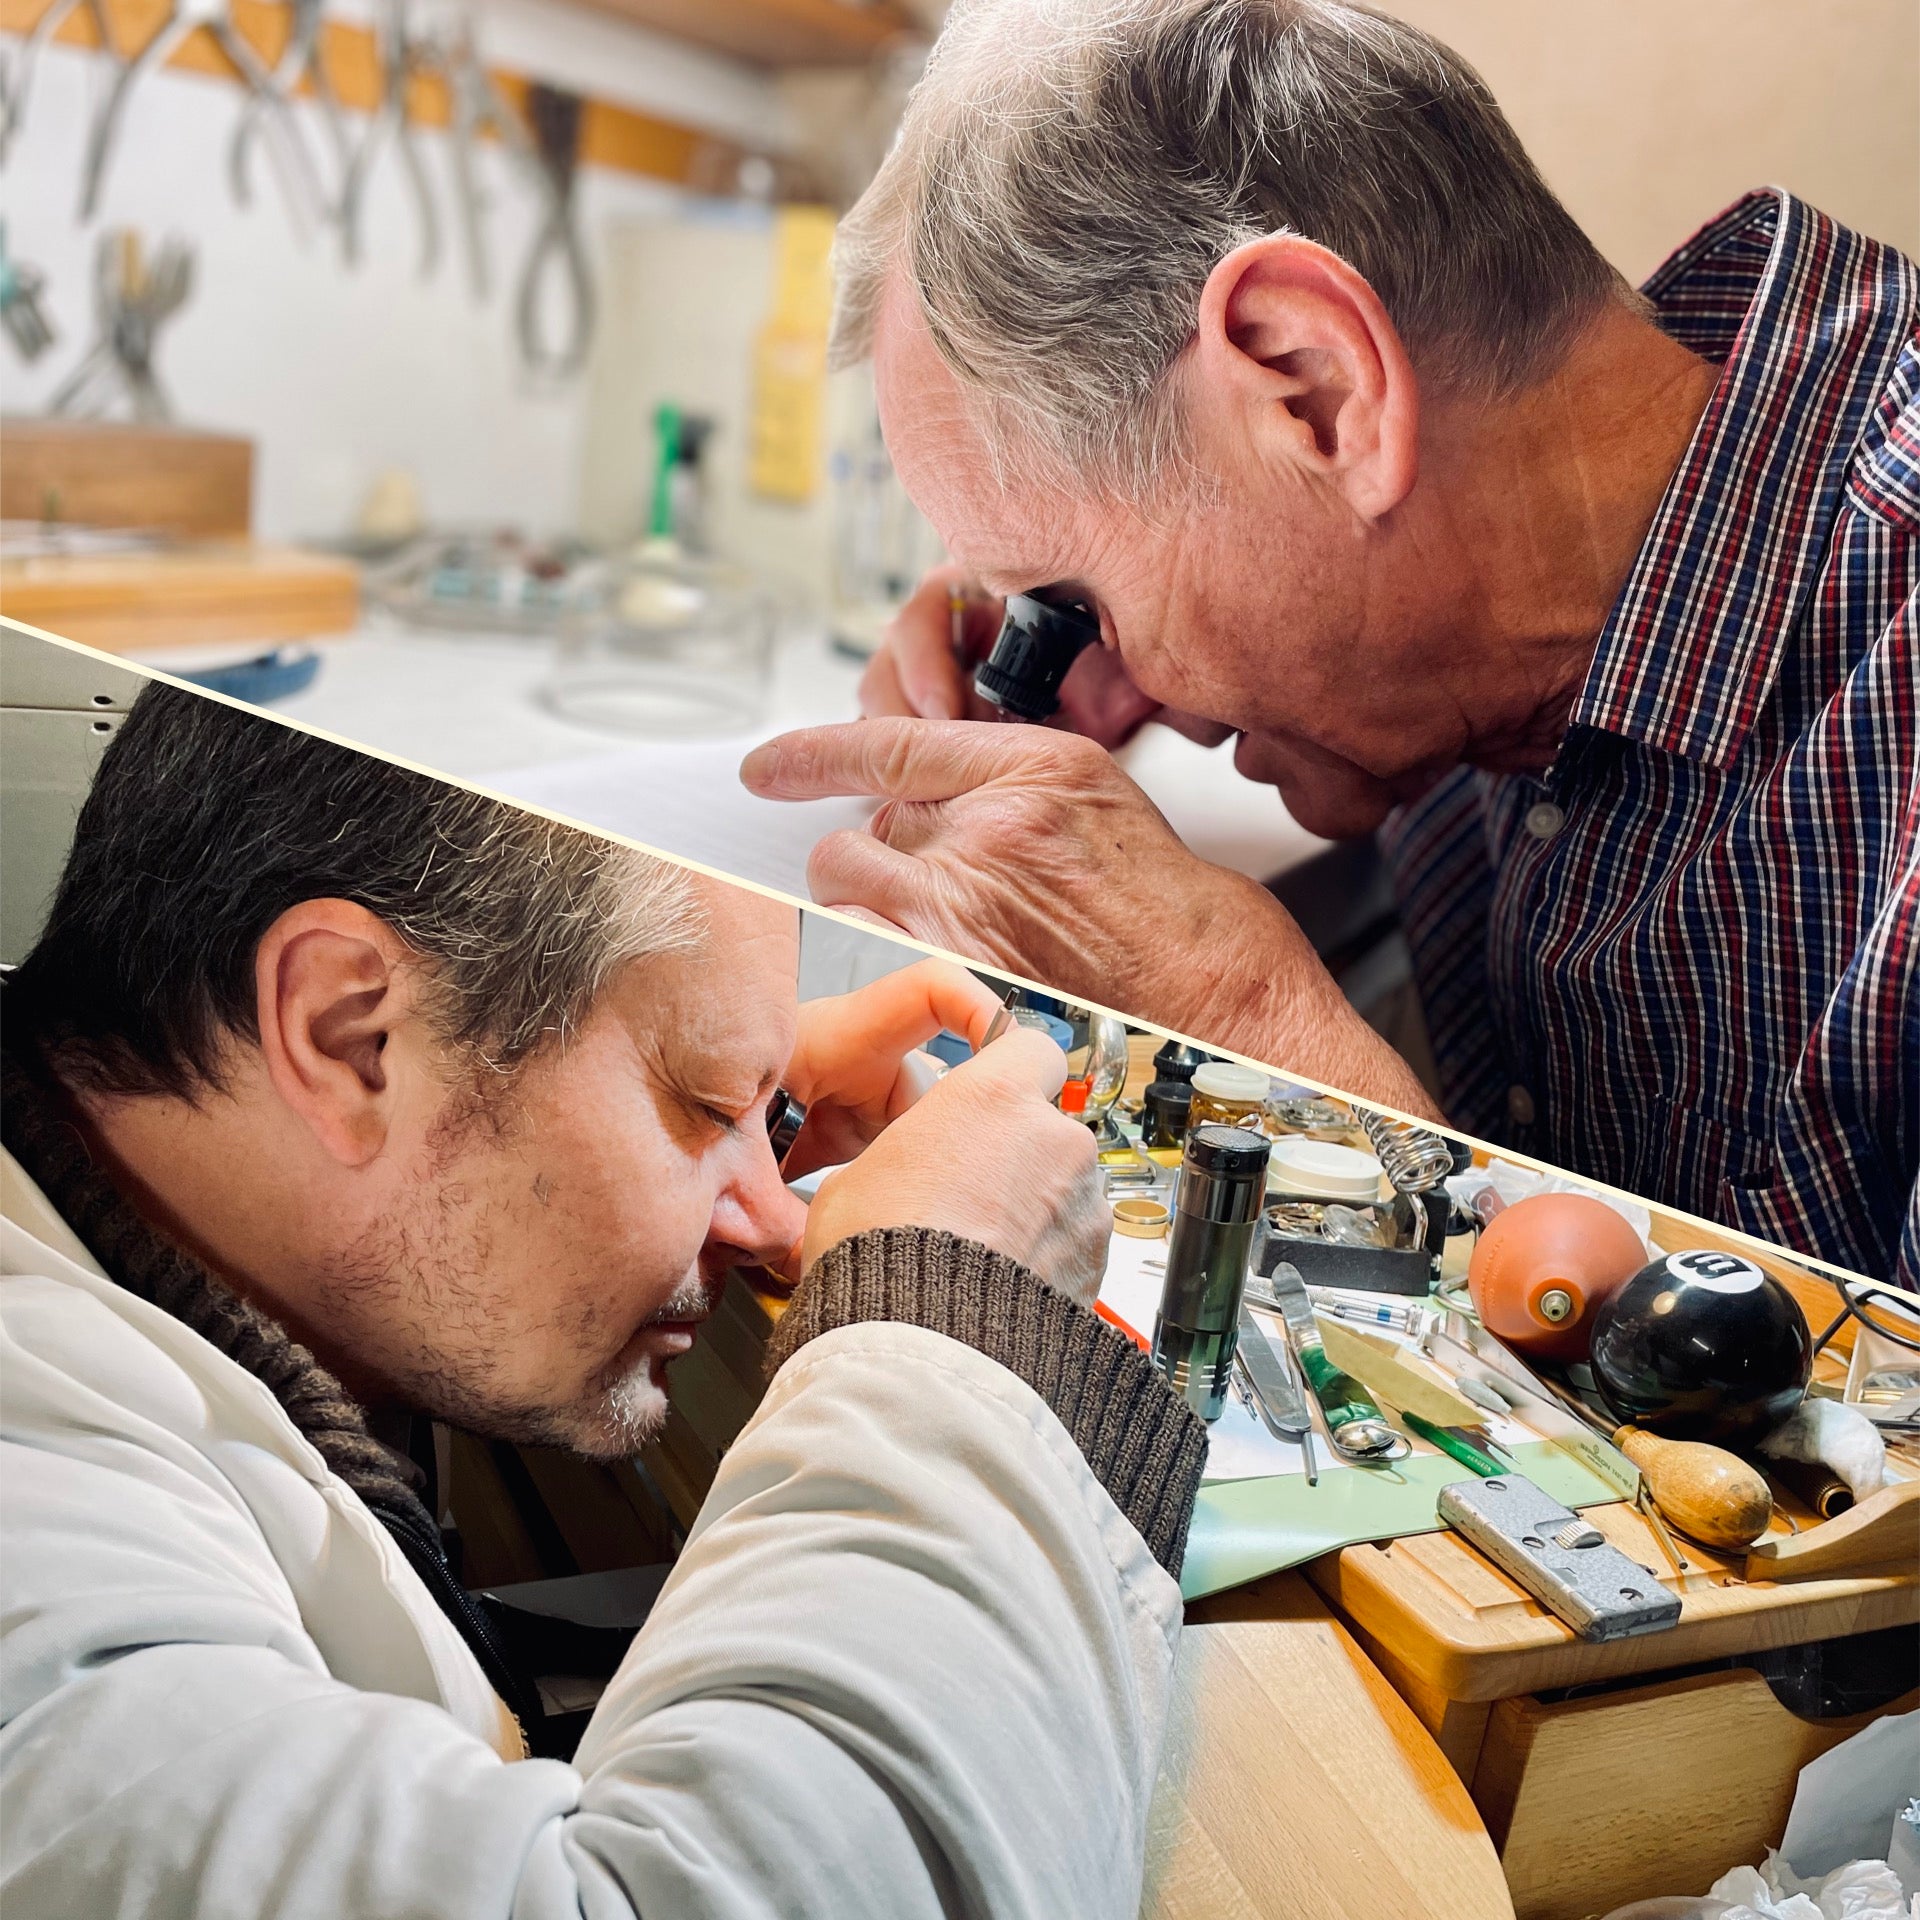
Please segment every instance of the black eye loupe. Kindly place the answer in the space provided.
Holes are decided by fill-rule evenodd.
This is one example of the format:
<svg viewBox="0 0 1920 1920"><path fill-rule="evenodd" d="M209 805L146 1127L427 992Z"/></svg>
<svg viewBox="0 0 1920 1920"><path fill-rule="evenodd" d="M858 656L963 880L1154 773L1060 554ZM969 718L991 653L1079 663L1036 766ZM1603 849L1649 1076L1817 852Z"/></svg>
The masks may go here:
<svg viewBox="0 0 1920 1920"><path fill-rule="evenodd" d="M1044 600L1036 595L1018 594L1007 597L1003 625L991 651L975 672L975 691L1013 718L1033 722L1044 721L1060 709L1059 688L1074 660L1100 637L1099 617L1076 602Z"/></svg>

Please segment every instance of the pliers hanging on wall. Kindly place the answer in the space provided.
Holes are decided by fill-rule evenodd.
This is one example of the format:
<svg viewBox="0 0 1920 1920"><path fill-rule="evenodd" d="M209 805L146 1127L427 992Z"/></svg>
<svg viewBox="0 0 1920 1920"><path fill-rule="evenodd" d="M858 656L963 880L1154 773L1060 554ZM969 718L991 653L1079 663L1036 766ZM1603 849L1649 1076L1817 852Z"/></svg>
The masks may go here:
<svg viewBox="0 0 1920 1920"><path fill-rule="evenodd" d="M238 205L251 205L250 154L253 143L269 114L285 114L290 123L294 98L302 82L308 80L331 147L339 177L344 178L350 155L340 103L329 76L323 54L324 0L291 0L289 37L263 88L247 90L229 149L228 169L231 189ZM321 216L328 219L337 213L337 202L321 195Z"/></svg>
<svg viewBox="0 0 1920 1920"><path fill-rule="evenodd" d="M483 303L490 297L491 275L485 227L489 199L478 166L478 143L489 132L497 138L511 163L537 170L533 146L524 123L507 103L480 58L471 19L463 17L439 34L436 47L450 93L452 153L461 234L469 282L475 300Z"/></svg>
<svg viewBox="0 0 1920 1920"><path fill-rule="evenodd" d="M518 290L517 329L522 362L532 374L561 381L578 372L585 362L594 324L595 297L590 268L576 218L576 189L583 103L580 96L537 83L528 88L527 107L544 193L544 216L525 263ZM549 349L541 325L542 286L556 257L563 274L570 322L562 345Z"/></svg>
<svg viewBox="0 0 1920 1920"><path fill-rule="evenodd" d="M52 0L26 36L12 71L0 64L0 161L4 159L12 138L24 120L34 71L42 52L76 8L83 7L91 14L102 48L111 56L116 50L103 0Z"/></svg>
<svg viewBox="0 0 1920 1920"><path fill-rule="evenodd" d="M431 63L428 45L409 36L405 0L385 0L379 33L382 95L349 161L341 193L339 217L345 259L353 266L361 257L367 184L381 145L391 137L415 202L421 237L419 273L423 279L432 276L440 255L440 228L438 214L423 159L413 137L406 92L414 73Z"/></svg>
<svg viewBox="0 0 1920 1920"><path fill-rule="evenodd" d="M324 197L286 100L275 89L270 72L250 42L234 27L225 0L176 0L150 39L130 58L122 58L109 46L119 64L115 79L91 125L84 164L80 216L84 224L97 212L107 173L132 94L143 77L163 67L189 36L204 26L239 73L250 94L260 98L272 132L291 203L299 220L323 207Z"/></svg>

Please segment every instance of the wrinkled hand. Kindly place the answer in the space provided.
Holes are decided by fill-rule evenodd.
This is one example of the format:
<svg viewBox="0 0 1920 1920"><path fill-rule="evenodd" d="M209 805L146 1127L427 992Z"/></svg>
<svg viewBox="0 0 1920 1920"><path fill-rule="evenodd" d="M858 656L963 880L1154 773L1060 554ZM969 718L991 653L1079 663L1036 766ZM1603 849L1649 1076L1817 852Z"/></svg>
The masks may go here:
<svg viewBox="0 0 1920 1920"><path fill-rule="evenodd" d="M803 1268L844 1238L885 1227L918 1227L952 1232L1012 1258L1085 1306L1093 1305L1105 1267L1110 1224L1091 1131L1051 1105L1065 1077L1066 1057L1048 1037L1017 1026L947 1076L891 1124L859 1158L825 1180L810 1207L802 1251Z"/></svg>
<svg viewBox="0 0 1920 1920"><path fill-rule="evenodd" d="M961 968L944 961L926 960L888 975L854 992L807 1002L800 1007L795 1049L782 1083L809 1108L807 1120L786 1164L789 1177L854 1158L913 1103L923 1084L903 1066L904 1058L945 1028L979 1045L1000 1003L997 996Z"/></svg>
<svg viewBox="0 0 1920 1920"><path fill-rule="evenodd" d="M752 790L775 799L857 794L883 800L867 831L836 832L819 842L808 862L809 888L822 905L864 908L928 942L1025 973L1054 987L1142 1010L1210 969L1208 955L1219 953L1221 908L1261 889L1192 855L1144 793L1099 746L1069 734L1024 727L895 720L812 728L778 737L749 754L741 775ZM1295 931L1289 954L1284 931L1273 964L1314 958Z"/></svg>
<svg viewBox="0 0 1920 1920"><path fill-rule="evenodd" d="M930 570L890 624L882 644L863 674L859 695L862 713L870 717L999 720L999 711L973 691L973 672L990 651L1002 623L1005 602L971 587L959 567L948 565ZM1158 703L1135 687L1116 651L1092 646L1075 660L1060 688L1061 710L1050 725L1081 734L1111 748L1122 743L1163 712ZM963 593L960 646L955 650L951 597L956 588Z"/></svg>
<svg viewBox="0 0 1920 1920"><path fill-rule="evenodd" d="M1434 1109L1409 1070L1350 1006L1295 923L1263 887L1193 855L1138 786L1093 742L1052 729L896 719L805 729L770 740L746 757L741 777L754 792L781 800L864 794L883 801L866 831L831 834L816 846L807 867L810 890L821 904L870 913L917 938L1366 1097L1429 1116Z"/></svg>

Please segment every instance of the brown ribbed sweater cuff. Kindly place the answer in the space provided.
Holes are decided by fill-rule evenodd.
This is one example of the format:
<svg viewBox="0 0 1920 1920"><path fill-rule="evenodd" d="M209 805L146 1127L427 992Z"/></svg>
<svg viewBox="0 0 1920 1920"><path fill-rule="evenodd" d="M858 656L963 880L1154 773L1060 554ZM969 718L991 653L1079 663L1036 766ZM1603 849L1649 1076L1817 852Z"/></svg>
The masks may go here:
<svg viewBox="0 0 1920 1920"><path fill-rule="evenodd" d="M1106 1490L1169 1574L1177 1578L1206 1451L1205 1424L1169 1389L1145 1352L1018 1263L976 1242L934 1229L887 1228L843 1240L814 1262L773 1334L768 1371L775 1371L805 1343L837 1326L872 1321L904 1322L962 1341L1009 1369L1040 1395L1059 1418Z"/></svg>

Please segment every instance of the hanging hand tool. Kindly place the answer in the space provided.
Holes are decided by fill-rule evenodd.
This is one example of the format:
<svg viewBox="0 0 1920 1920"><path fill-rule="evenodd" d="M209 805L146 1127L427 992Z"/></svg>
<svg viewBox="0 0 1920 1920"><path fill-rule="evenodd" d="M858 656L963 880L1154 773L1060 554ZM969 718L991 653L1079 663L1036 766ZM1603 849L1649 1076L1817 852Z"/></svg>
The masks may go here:
<svg viewBox="0 0 1920 1920"><path fill-rule="evenodd" d="M491 293L491 272L484 228L489 201L478 167L478 142L489 133L497 138L511 162L534 162L533 146L524 124L509 106L480 59L472 20L463 17L446 29L436 43L450 92L452 153L460 227L470 288L476 301L485 302Z"/></svg>
<svg viewBox="0 0 1920 1920"><path fill-rule="evenodd" d="M132 94L143 77L162 68L190 35L205 27L252 94L260 98L275 140L274 150L295 219L301 221L324 204L321 189L287 103L276 92L268 69L250 42L233 26L225 0L176 0L150 39L130 59L121 59L115 78L90 128L84 164L80 219L88 222L98 209L108 169Z"/></svg>
<svg viewBox="0 0 1920 1920"><path fill-rule="evenodd" d="M83 7L91 14L101 47L111 56L116 52L103 0L52 0L27 35L12 71L0 66L0 161L4 159L13 136L24 121L34 71L42 52L77 8Z"/></svg>
<svg viewBox="0 0 1920 1920"><path fill-rule="evenodd" d="M136 232L114 229L102 235L97 253L95 291L101 336L49 403L48 412L55 417L99 417L110 410L116 391L129 402L135 421L164 423L172 413L152 367L153 351L159 327L185 302L192 285L192 255L179 240L165 241L149 263Z"/></svg>
<svg viewBox="0 0 1920 1920"><path fill-rule="evenodd" d="M31 362L52 344L55 332L43 306L44 277L37 269L11 259L6 248L4 223L0 221L0 321L23 359Z"/></svg>
<svg viewBox="0 0 1920 1920"><path fill-rule="evenodd" d="M368 182L381 147L391 138L414 200L421 236L419 272L423 279L430 277L438 263L440 244L439 217L424 163L413 136L413 125L408 110L408 88L413 75L425 63L426 49L410 36L405 0L385 0L378 30L382 93L350 158L341 189L339 219L344 257L353 266L361 259Z"/></svg>
<svg viewBox="0 0 1920 1920"><path fill-rule="evenodd" d="M264 124L294 125L293 101L303 82L309 84L342 180L351 158L340 102L329 76L323 52L324 0L291 0L291 25L288 39L263 88L248 89L229 149L229 180L236 202L243 207L251 204L249 162L252 143ZM337 214L337 205L316 182L317 208L323 220Z"/></svg>
<svg viewBox="0 0 1920 1920"><path fill-rule="evenodd" d="M1281 1309L1296 1359L1320 1408L1330 1441L1337 1453L1350 1464L1379 1464L1408 1455L1411 1444L1388 1423L1382 1410L1361 1384L1329 1360L1309 1296L1297 1268L1283 1261L1276 1266L1267 1281Z"/></svg>
<svg viewBox="0 0 1920 1920"><path fill-rule="evenodd" d="M583 103L579 96L537 83L529 88L526 105L545 190L545 213L522 272L517 303L518 334L522 360L529 371L559 379L575 374L585 363L594 321L594 290L576 215L576 188ZM551 351L545 344L540 323L541 286L556 255L564 277L570 321L562 346Z"/></svg>

